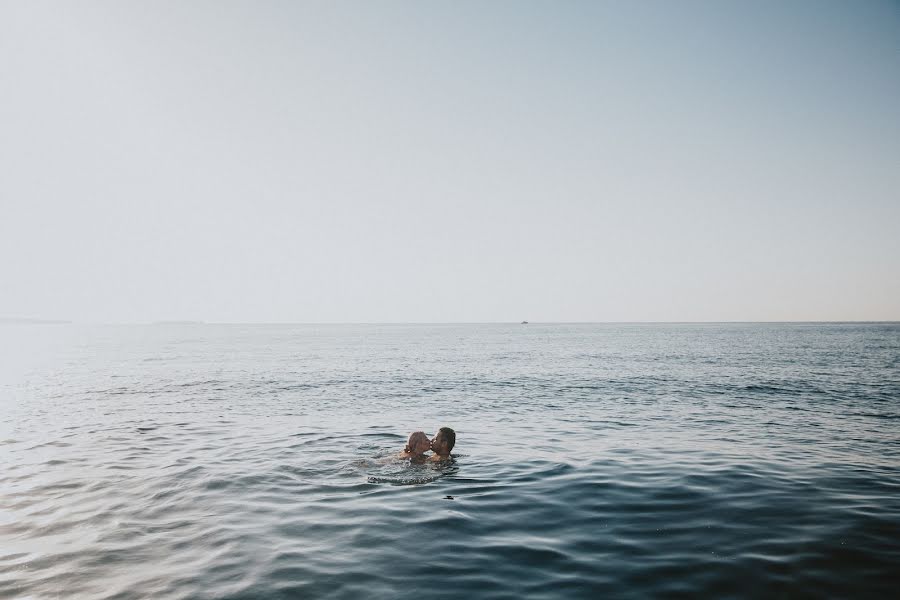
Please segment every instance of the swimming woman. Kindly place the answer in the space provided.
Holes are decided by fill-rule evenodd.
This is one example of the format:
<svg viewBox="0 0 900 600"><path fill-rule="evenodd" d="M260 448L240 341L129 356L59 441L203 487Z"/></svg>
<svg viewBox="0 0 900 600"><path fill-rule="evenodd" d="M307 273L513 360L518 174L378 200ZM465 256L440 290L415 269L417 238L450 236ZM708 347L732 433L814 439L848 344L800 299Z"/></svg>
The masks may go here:
<svg viewBox="0 0 900 600"><path fill-rule="evenodd" d="M431 448L431 442L426 434L420 431L417 431L410 434L406 445L404 449L397 457L402 458L417 459L424 458L425 453Z"/></svg>

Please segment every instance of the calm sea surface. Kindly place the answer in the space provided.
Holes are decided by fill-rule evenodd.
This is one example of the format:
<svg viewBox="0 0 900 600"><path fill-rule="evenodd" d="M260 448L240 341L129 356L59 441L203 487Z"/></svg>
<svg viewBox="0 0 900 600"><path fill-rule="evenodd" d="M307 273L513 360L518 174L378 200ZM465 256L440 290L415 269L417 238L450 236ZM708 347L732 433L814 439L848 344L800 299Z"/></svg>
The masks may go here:
<svg viewBox="0 0 900 600"><path fill-rule="evenodd" d="M900 324L860 324L485 325L173 325L133 326L0 325L0 598L404 598L426 593L432 598L759 597L896 597L900 584ZM448 466L412 465L391 458L414 429L432 434L443 424L457 429L456 461Z"/></svg>

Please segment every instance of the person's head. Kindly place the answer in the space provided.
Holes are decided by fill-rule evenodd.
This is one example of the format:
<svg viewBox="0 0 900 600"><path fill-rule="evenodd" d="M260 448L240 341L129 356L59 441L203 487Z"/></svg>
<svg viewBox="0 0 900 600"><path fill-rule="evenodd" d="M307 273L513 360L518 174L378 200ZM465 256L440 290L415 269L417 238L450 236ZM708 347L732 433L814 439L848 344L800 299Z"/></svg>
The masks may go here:
<svg viewBox="0 0 900 600"><path fill-rule="evenodd" d="M449 456L450 453L455 444L455 431L448 427L441 427L437 433L431 441L431 448L437 455L444 456Z"/></svg>
<svg viewBox="0 0 900 600"><path fill-rule="evenodd" d="M430 449L430 441L425 433L420 431L417 431L410 434L407 444L404 450L407 453L415 455L422 455Z"/></svg>

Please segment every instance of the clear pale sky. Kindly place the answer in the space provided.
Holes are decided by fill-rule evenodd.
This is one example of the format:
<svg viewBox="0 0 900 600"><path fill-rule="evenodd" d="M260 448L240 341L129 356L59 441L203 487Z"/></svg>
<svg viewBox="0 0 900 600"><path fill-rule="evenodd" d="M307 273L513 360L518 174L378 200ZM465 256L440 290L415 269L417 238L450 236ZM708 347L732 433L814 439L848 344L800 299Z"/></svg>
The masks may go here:
<svg viewBox="0 0 900 600"><path fill-rule="evenodd" d="M0 0L0 316L107 322L184 319L252 322L808 320L900 320L900 4L893 2L620 2L56 2Z"/></svg>

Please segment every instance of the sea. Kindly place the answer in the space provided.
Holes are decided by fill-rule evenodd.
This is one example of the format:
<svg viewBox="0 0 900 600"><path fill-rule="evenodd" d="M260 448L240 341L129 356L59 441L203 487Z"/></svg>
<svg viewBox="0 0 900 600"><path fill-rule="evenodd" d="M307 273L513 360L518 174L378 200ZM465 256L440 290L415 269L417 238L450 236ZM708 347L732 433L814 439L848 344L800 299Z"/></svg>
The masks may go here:
<svg viewBox="0 0 900 600"><path fill-rule="evenodd" d="M222 325L183 323L135 325L19 324L0 324L0 598L122 599L463 598L897 598L900 591L900 323ZM443 425L457 431L452 462L418 464L397 457L411 431L434 433Z"/></svg>

